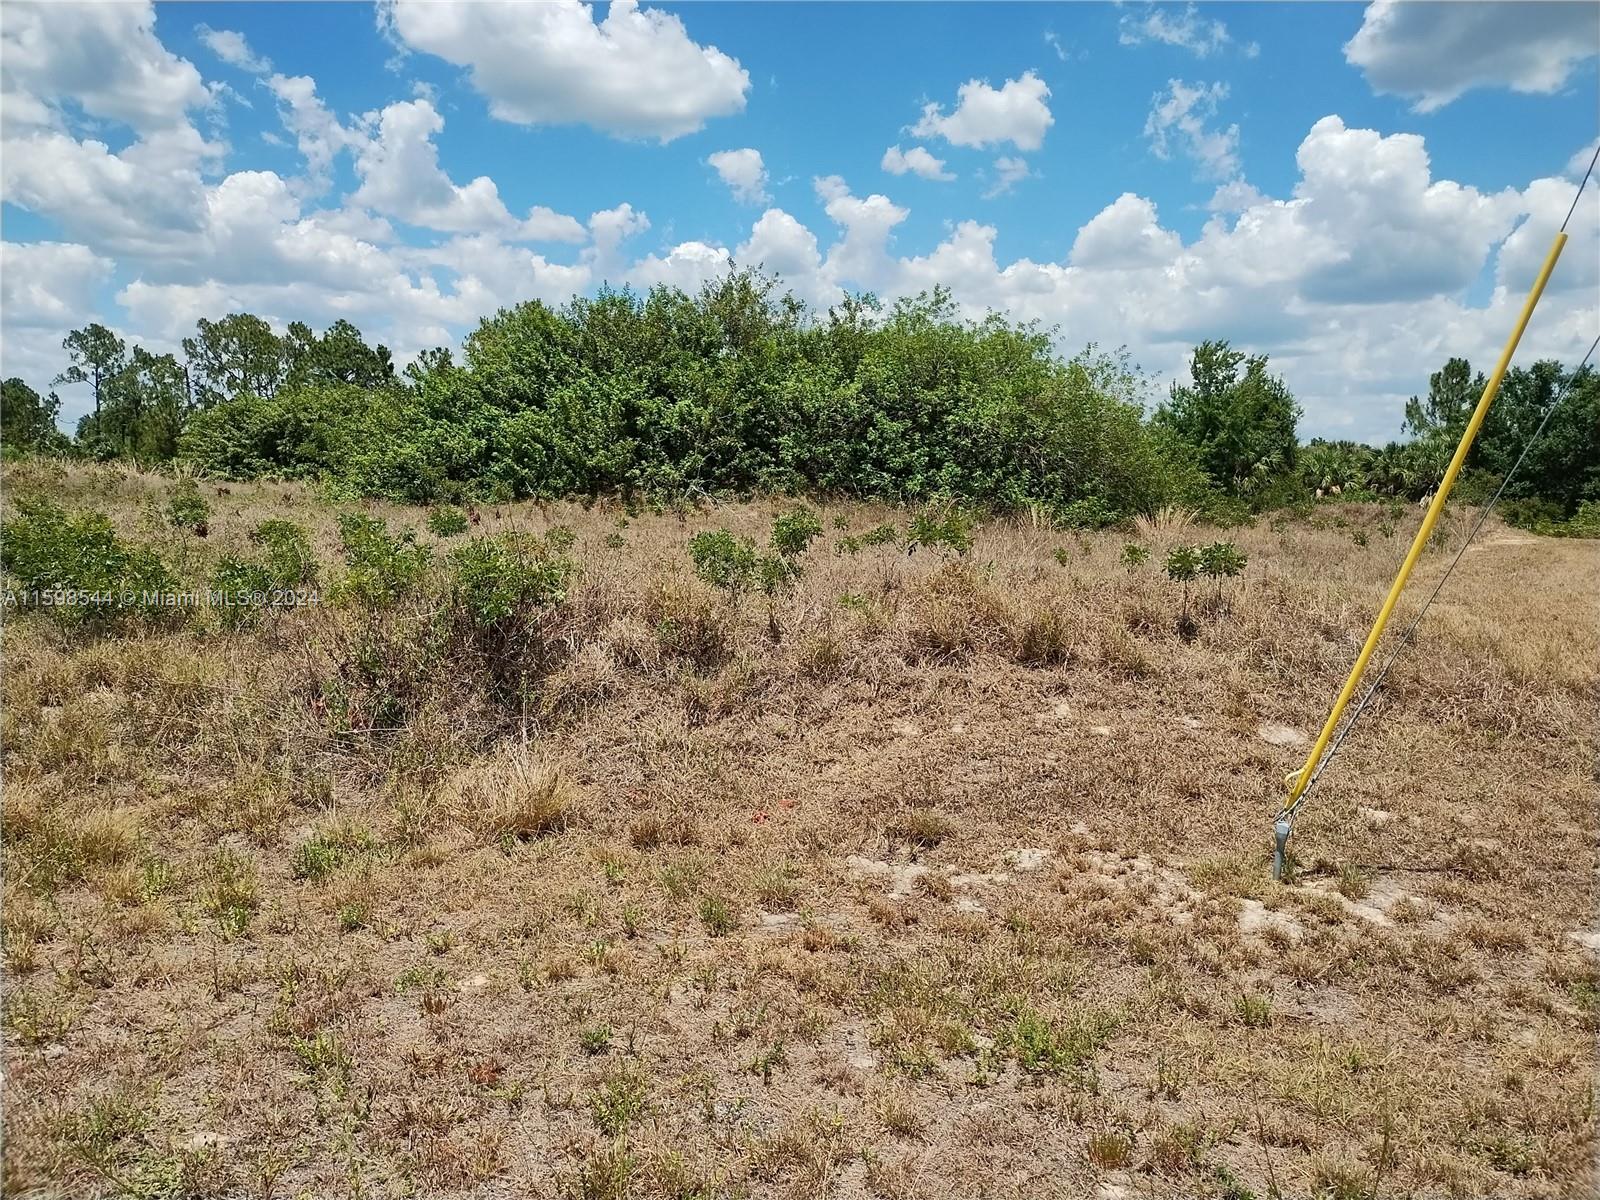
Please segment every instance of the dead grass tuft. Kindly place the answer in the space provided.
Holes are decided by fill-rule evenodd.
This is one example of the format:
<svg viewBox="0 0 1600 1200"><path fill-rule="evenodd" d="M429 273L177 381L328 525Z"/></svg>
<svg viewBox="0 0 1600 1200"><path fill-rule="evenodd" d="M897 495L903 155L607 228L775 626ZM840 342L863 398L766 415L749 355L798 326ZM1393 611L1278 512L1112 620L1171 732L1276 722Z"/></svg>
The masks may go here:
<svg viewBox="0 0 1600 1200"><path fill-rule="evenodd" d="M579 790L561 766L519 744L465 768L449 784L450 804L458 820L490 842L528 840L565 829L578 814Z"/></svg>

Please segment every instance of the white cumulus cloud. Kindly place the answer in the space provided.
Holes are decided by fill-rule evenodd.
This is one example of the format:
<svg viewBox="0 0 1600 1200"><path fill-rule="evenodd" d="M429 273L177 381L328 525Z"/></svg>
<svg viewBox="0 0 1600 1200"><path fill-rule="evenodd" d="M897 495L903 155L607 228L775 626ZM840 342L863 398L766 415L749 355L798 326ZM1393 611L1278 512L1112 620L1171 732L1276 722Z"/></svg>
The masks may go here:
<svg viewBox="0 0 1600 1200"><path fill-rule="evenodd" d="M904 152L897 143L886 150L880 163L881 169L895 175L914 174L923 178L936 181L950 181L956 177L945 169L945 162L933 155L922 146L913 146Z"/></svg>
<svg viewBox="0 0 1600 1200"><path fill-rule="evenodd" d="M615 0L599 22L592 7L574 0L543 0L537 3L434 4L425 0L391 0L380 7L380 22L408 49L429 53L465 69L497 118L525 125L582 123L624 137L653 137L665 142L701 129L708 119L743 111L750 79L738 61L714 47L696 44L677 15L658 9L640 8L636 0Z"/></svg>
<svg viewBox="0 0 1600 1200"><path fill-rule="evenodd" d="M760 151L751 148L715 152L707 160L739 202L753 204L765 202L769 198L766 191L768 174Z"/></svg>
<svg viewBox="0 0 1600 1200"><path fill-rule="evenodd" d="M917 137L940 137L956 146L984 148L1010 141L1020 150L1037 150L1054 121L1047 102L1051 94L1049 87L1030 70L1017 79L1007 80L998 90L983 80L973 79L959 86L957 106L947 115L940 104L930 102L925 105L920 121L909 131Z"/></svg>
<svg viewBox="0 0 1600 1200"><path fill-rule="evenodd" d="M351 202L428 229L461 233L497 232L512 239L584 241L584 229L575 219L538 206L521 222L510 215L493 180L482 175L463 185L455 184L441 168L433 139L445 126L442 118L427 100L400 101L366 117L356 154L356 170L362 181Z"/></svg>
<svg viewBox="0 0 1600 1200"><path fill-rule="evenodd" d="M1578 64L1600 53L1600 6L1592 3L1399 3L1394 0L1377 0L1366 8L1361 27L1344 47L1346 60L1363 71L1374 90L1410 98L1419 112L1438 110L1473 88L1502 87L1525 93L1552 93L1565 85Z"/></svg>
<svg viewBox="0 0 1600 1200"><path fill-rule="evenodd" d="M26 126L59 126L62 107L75 104L87 116L122 122L143 135L187 125L186 110L208 106L212 98L194 65L167 50L155 34L156 12L151 2L103 4L69 3L24 3L7 5L0 29L0 57L5 62L0 98L7 132Z"/></svg>

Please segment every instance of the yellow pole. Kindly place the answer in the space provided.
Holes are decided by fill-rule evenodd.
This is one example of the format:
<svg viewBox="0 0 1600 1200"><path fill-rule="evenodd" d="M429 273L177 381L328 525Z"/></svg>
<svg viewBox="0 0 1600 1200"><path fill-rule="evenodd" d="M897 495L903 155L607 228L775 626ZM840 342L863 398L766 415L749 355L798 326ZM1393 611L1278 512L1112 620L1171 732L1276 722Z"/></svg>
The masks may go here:
<svg viewBox="0 0 1600 1200"><path fill-rule="evenodd" d="M1337 726L1382 635L1403 590L1435 526L1475 438L1498 391L1507 368L1567 240L1567 234L1559 232L1529 292L1517 322L1488 381L1414 539L1363 646L1304 765L1285 780L1290 790L1282 811L1287 815L1302 795Z"/></svg>

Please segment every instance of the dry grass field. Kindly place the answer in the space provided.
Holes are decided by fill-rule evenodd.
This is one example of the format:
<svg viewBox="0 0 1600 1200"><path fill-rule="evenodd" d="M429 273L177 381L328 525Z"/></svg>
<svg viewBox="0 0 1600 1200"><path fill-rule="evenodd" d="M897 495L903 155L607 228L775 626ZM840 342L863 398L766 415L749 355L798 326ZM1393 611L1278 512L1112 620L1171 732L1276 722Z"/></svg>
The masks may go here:
<svg viewBox="0 0 1600 1200"><path fill-rule="evenodd" d="M1342 504L1236 531L1186 530L1178 520L1085 536L991 521L966 557L881 544L839 553L834 542L909 515L881 505L821 506L824 529L792 591L733 599L695 579L684 547L692 533L722 525L763 542L780 501L627 517L616 504L485 507L477 533L570 526L581 571L543 629L537 690L518 715L492 702L467 661L435 664L397 724L331 720L325 683L361 660L359 614L331 603L277 613L235 632L208 617L108 636L63 632L43 614L9 615L4 628L5 1194L20 1196L1176 1198L1593 1197L1600 964L1596 957L1597 545L1487 528L1300 819L1292 886L1268 877L1269 819L1348 666L1421 514ZM29 492L104 511L198 580L265 517L290 517L312 529L326 586L341 570L335 508L300 486L205 487L213 512L203 540L159 519L171 482L118 469L8 466L6 508ZM1241 580L1192 589L1193 639L1176 635L1183 594L1159 569L1169 544L1231 537L1250 558ZM1458 513L1422 563L1404 617L1449 561L1466 525ZM424 512L374 505L367 510L423 530ZM1143 566L1118 561L1128 540L1152 549Z"/></svg>

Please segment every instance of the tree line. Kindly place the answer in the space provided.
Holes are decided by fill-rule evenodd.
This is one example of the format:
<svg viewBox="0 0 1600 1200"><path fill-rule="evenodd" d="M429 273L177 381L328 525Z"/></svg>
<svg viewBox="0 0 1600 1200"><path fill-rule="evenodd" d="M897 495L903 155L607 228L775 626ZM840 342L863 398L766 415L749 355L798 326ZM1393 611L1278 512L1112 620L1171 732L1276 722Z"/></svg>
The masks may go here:
<svg viewBox="0 0 1600 1200"><path fill-rule="evenodd" d="M963 321L944 289L884 306L863 295L816 314L759 272L733 271L692 295L676 288L606 291L556 307L532 300L486 317L455 354L431 349L398 373L388 350L342 319L321 333L295 322L281 335L251 313L200 320L179 355L152 353L93 323L65 337L66 365L53 384L89 384L93 403L70 439L58 431L59 399L8 378L0 407L6 448L179 466L209 477L317 479L343 494L419 503L625 493L680 496L810 492L916 501L940 496L1003 509L1033 506L1068 524L1099 525L1172 503L1224 515L1296 502L1315 492L1420 497L1435 487L1483 383L1464 360L1452 359L1407 406L1406 439L1378 449L1348 442L1298 442L1299 405L1267 360L1211 340L1194 348L1189 373L1151 413L1143 406L1144 380L1124 356L1090 348L1070 359L1055 353L1047 331L998 316ZM1539 499L1545 516L1565 516L1600 496L1600 387L1586 370L1512 488L1515 496ZM1569 373L1555 362L1512 370L1469 462L1482 486L1507 469Z"/></svg>

